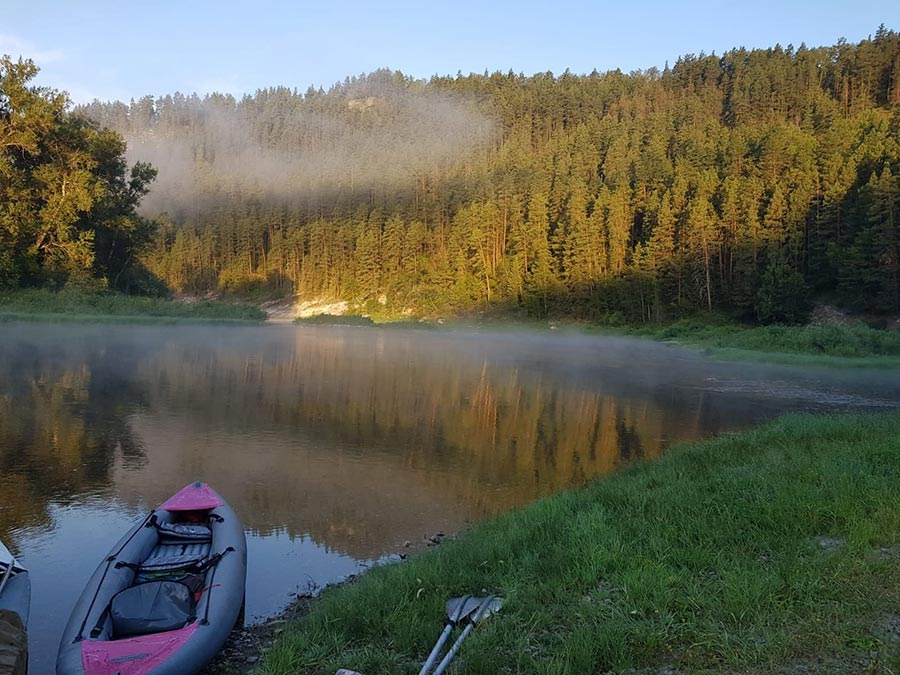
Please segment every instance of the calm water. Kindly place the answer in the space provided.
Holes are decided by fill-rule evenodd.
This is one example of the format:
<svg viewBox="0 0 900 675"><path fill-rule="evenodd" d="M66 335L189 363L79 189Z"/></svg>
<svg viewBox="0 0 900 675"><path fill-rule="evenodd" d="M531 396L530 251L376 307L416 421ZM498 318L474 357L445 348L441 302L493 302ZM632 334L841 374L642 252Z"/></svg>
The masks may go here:
<svg viewBox="0 0 900 675"><path fill-rule="evenodd" d="M626 462L657 456L673 443L750 425L788 411L885 410L900 407L900 378L894 373L725 364L708 361L698 354L644 341L583 336L440 333L321 327L161 327L0 323L0 536L32 571L33 597L30 630L34 673L52 672L58 639L73 603L96 564L130 524L183 485L198 478L209 482L230 501L245 522L249 543L248 618L257 621L278 611L297 593L335 581L436 532L445 532L614 470Z"/></svg>

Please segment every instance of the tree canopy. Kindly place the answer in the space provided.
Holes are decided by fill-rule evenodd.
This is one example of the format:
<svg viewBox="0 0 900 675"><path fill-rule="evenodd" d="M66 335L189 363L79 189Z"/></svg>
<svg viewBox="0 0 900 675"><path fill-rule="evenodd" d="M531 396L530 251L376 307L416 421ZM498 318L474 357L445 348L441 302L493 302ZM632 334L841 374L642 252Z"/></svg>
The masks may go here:
<svg viewBox="0 0 900 675"><path fill-rule="evenodd" d="M61 284L67 283L97 287L107 286L128 289L141 281L136 258L153 236L153 223L137 215L135 210L157 172L148 164L139 162L129 169L124 159L125 141L119 133L103 128L81 115L67 113L68 99L63 93L30 84L39 70L30 60L0 57L0 285Z"/></svg>

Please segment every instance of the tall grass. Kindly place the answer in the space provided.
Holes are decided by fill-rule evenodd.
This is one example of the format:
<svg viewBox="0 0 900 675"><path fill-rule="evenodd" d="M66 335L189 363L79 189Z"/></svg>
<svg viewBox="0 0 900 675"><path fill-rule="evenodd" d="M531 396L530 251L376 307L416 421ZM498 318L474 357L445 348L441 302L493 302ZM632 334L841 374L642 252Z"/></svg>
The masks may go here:
<svg viewBox="0 0 900 675"><path fill-rule="evenodd" d="M441 628L444 599L469 593L506 592L508 600L501 613L477 629L463 649L456 672L473 674L520 673L558 674L675 668L680 672L770 672L784 666L806 672L848 672L871 666L899 667L898 644L884 627L900 617L900 415L831 417L789 416L759 429L675 448L659 461L631 468L580 490L562 493L477 526L439 548L402 563L374 569L353 584L326 590L310 615L292 626L266 657L261 674L332 673L341 666L367 673L415 673Z"/></svg>
<svg viewBox="0 0 900 675"><path fill-rule="evenodd" d="M208 301L185 303L165 299L125 295L111 292L85 292L65 290L58 292L42 289L24 289L14 291L0 292L0 316L19 318L62 317L87 319L105 317L128 318L226 320L261 321L265 319L265 313L257 307L243 303Z"/></svg>
<svg viewBox="0 0 900 675"><path fill-rule="evenodd" d="M792 326L777 325L753 327L698 321L686 321L659 327L635 328L631 333L669 340L674 340L707 347L756 351L858 358L877 356L900 356L900 332L893 332L871 328L861 323L845 326L826 326L822 325Z"/></svg>

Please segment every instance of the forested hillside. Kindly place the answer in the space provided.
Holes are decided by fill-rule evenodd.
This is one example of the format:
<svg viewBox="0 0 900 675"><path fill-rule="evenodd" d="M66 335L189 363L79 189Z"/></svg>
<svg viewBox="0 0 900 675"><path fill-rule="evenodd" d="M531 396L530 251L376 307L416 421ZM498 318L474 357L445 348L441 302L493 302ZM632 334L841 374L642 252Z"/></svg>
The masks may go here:
<svg viewBox="0 0 900 675"><path fill-rule="evenodd" d="M722 55L687 55L661 70L528 76L500 73L415 80L386 70L347 80L326 91L271 88L238 100L226 95L147 97L131 103L95 103L77 111L126 136L132 159L149 159L161 172L148 198L146 216L164 214L143 262L175 291L294 292L381 304L394 311L436 312L501 302L536 312L647 321L710 307L762 322L799 320L814 296L872 312L900 311L900 34L881 27L872 39L817 48L734 49Z"/></svg>

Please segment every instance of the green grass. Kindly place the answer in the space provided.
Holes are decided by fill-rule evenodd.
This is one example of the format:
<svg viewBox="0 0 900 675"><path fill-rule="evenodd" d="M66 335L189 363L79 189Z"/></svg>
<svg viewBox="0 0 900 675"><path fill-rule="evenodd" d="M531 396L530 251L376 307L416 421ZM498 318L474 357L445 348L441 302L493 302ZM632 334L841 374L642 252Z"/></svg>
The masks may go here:
<svg viewBox="0 0 900 675"><path fill-rule="evenodd" d="M350 314L346 315L322 314L318 314L307 317L300 317L295 319L294 323L300 325L325 325L348 326L374 326L374 321L371 317Z"/></svg>
<svg viewBox="0 0 900 675"><path fill-rule="evenodd" d="M682 672L768 672L784 667L802 672L859 672L867 665L895 673L900 667L897 644L885 627L900 622L900 415L835 417L789 416L754 430L675 448L658 461L639 465L578 490L562 493L474 527L442 546L402 563L375 568L354 583L325 590L309 616L292 625L267 656L259 672L268 675L333 672L342 666L366 673L415 673L441 629L444 599L469 593L506 592L508 600L501 613L476 630L461 651L456 672L474 674L518 673L573 674L673 667Z"/></svg>
<svg viewBox="0 0 900 675"><path fill-rule="evenodd" d="M0 293L0 319L53 320L131 322L149 322L156 323L189 320L218 321L261 321L265 319L265 313L257 307L243 303L209 301L186 303L163 299L127 295L110 292L97 292L89 293L65 290L58 292L42 289L25 289Z"/></svg>
<svg viewBox="0 0 900 675"><path fill-rule="evenodd" d="M663 326L653 326L628 330L630 334L643 335L659 339L676 341L709 348L751 352L794 354L848 358L897 357L900 361L900 333L871 328L863 324L855 324L847 326L824 326L820 325L794 326L773 325L769 326L747 327L732 324L697 321L686 321Z"/></svg>

